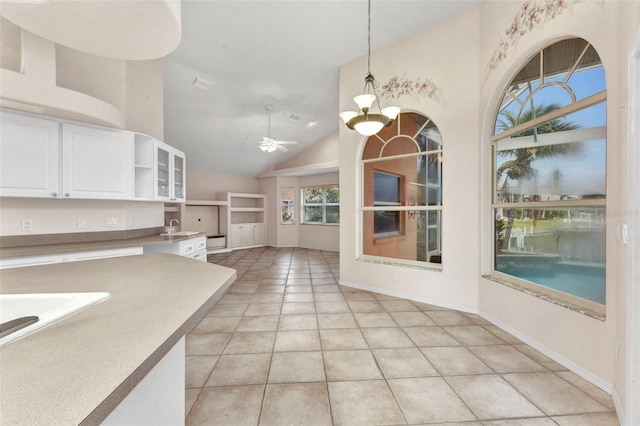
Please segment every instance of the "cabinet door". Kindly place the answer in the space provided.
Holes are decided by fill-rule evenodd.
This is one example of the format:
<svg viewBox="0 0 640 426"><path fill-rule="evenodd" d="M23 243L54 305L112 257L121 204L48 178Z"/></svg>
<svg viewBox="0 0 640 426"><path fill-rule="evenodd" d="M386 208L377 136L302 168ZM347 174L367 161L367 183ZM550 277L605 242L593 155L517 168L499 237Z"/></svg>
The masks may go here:
<svg viewBox="0 0 640 426"><path fill-rule="evenodd" d="M59 197L59 124L54 121L3 112L0 115L0 196L25 197Z"/></svg>
<svg viewBox="0 0 640 426"><path fill-rule="evenodd" d="M242 231L243 227L240 225L231 225L230 229L231 237L231 247L238 247L243 245L242 242Z"/></svg>
<svg viewBox="0 0 640 426"><path fill-rule="evenodd" d="M249 224L247 225L243 225L240 232L241 236L241 245L244 246L253 245L255 244L254 235L254 230L253 225Z"/></svg>
<svg viewBox="0 0 640 426"><path fill-rule="evenodd" d="M63 160L62 165L63 175L63 197L90 199L116 199L125 200L133 198L133 182L134 178L133 155L133 136L130 132L114 130L101 129L68 124L63 124Z"/></svg>
<svg viewBox="0 0 640 426"><path fill-rule="evenodd" d="M29 256L14 258L0 259L0 269L26 267L50 264L59 263L63 262L63 258L61 255L55 256L46 256Z"/></svg>
<svg viewBox="0 0 640 426"><path fill-rule="evenodd" d="M171 166L171 148L162 143L158 142L156 144L156 153L155 157L156 161L156 179L155 198L158 200L171 201L171 184L170 180L171 172L170 174Z"/></svg>
<svg viewBox="0 0 640 426"><path fill-rule="evenodd" d="M265 236L265 229L264 224L260 223L254 225L253 230L254 228L254 244L258 245L263 244L265 244L266 239Z"/></svg>
<svg viewBox="0 0 640 426"><path fill-rule="evenodd" d="M172 201L185 202L185 155L181 152L174 149L172 153L172 166L173 172L172 179L173 177L172 188L173 192L172 197Z"/></svg>

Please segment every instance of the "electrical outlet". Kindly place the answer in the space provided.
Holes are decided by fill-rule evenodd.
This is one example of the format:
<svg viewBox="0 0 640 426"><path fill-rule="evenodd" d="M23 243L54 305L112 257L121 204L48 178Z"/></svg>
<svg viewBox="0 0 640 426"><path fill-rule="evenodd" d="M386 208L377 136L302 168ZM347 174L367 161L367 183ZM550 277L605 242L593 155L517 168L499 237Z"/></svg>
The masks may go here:
<svg viewBox="0 0 640 426"><path fill-rule="evenodd" d="M394 273L392 275L392 281L395 281L393 282L397 281L397 275L398 274Z"/></svg>
<svg viewBox="0 0 640 426"><path fill-rule="evenodd" d="M108 228L113 228L118 227L118 223L119 223L118 217L106 217L105 220L105 227Z"/></svg>
<svg viewBox="0 0 640 426"><path fill-rule="evenodd" d="M32 231L33 229L33 221L30 219L23 219L22 222L22 231Z"/></svg>
<svg viewBox="0 0 640 426"><path fill-rule="evenodd" d="M86 229L87 227L87 223L86 218L77 218L77 229Z"/></svg>
<svg viewBox="0 0 640 426"><path fill-rule="evenodd" d="M628 244L628 225L626 224L622 224L621 227L621 239L622 243L627 244Z"/></svg>

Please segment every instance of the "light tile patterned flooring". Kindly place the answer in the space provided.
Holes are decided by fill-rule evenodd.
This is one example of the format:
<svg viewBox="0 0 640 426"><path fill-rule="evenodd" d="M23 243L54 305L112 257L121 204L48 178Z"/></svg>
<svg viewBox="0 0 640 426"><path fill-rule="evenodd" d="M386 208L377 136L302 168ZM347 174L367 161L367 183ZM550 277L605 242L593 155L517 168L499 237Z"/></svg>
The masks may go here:
<svg viewBox="0 0 640 426"><path fill-rule="evenodd" d="M437 424L546 426L593 425L605 426L618 424L611 398L607 394L478 316L337 285L339 266L337 254L313 250L260 248L210 256L208 261L238 269L238 279L186 340L186 425L370 425Z"/></svg>

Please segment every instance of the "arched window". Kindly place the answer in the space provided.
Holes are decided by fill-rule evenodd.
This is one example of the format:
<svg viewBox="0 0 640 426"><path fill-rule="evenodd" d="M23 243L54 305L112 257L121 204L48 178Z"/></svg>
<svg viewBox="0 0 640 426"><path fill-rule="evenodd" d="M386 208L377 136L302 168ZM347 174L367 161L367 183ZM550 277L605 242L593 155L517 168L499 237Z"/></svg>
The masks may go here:
<svg viewBox="0 0 640 426"><path fill-rule="evenodd" d="M393 125L372 136L367 140L361 160L362 192L362 255L366 258L390 258L401 263L424 265L425 261L438 267L441 262L442 182L443 144L437 127L429 118L417 113L401 113Z"/></svg>
<svg viewBox="0 0 640 426"><path fill-rule="evenodd" d="M494 271L511 281L562 300L604 313L605 295L606 117L606 86L604 69L596 50L584 39L572 38L558 41L538 51L527 60L507 86L497 112L492 140L494 181L493 206L495 216Z"/></svg>

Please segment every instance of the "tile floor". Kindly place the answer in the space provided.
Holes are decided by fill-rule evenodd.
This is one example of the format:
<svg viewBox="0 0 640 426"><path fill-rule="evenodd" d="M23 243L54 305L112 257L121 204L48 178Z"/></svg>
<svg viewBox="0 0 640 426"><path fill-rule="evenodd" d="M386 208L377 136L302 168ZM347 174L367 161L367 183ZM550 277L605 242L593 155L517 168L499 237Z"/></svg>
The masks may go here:
<svg viewBox="0 0 640 426"><path fill-rule="evenodd" d="M618 424L611 398L607 394L478 316L337 285L339 271L338 254L313 250L261 248L209 256L209 261L238 269L238 279L186 340L186 425L370 425L437 424L546 426L593 425L605 426Z"/></svg>

